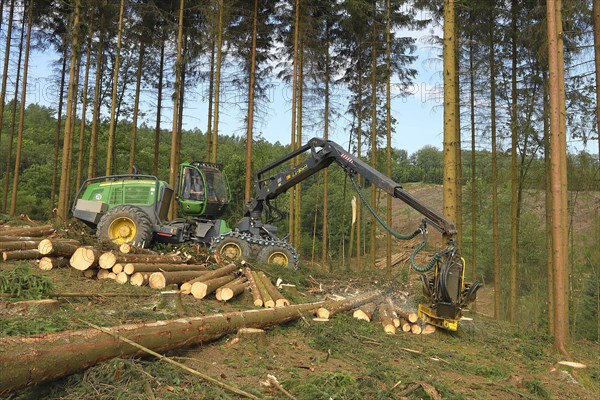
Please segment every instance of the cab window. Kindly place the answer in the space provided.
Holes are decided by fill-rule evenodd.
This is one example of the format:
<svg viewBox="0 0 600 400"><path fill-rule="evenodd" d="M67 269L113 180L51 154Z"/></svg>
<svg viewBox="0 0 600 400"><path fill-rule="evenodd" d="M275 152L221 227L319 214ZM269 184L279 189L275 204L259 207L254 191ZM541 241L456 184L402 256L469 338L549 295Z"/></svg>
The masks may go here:
<svg viewBox="0 0 600 400"><path fill-rule="evenodd" d="M204 186L203 182L202 177L198 171L194 168L190 167L184 167L182 173L181 185L180 190L180 196L182 199L191 200L203 201L205 195L204 190Z"/></svg>

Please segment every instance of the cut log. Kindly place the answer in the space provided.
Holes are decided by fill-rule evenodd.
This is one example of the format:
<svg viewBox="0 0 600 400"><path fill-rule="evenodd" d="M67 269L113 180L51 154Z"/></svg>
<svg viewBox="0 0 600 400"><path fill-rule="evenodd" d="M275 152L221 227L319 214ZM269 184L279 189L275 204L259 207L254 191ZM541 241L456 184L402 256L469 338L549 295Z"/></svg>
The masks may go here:
<svg viewBox="0 0 600 400"><path fill-rule="evenodd" d="M123 272L124 272L128 275L132 275L135 271L135 269L134 264L130 263L128 263L123 266ZM157 271L152 271L155 272Z"/></svg>
<svg viewBox="0 0 600 400"><path fill-rule="evenodd" d="M147 273L136 272L131 275L130 280L130 284L134 286L142 286L148 284L148 279L149 277Z"/></svg>
<svg viewBox="0 0 600 400"><path fill-rule="evenodd" d="M32 227L8 228L0 230L0 236L9 236L16 237L20 236L37 237L41 237L50 235L55 231L51 225L45 225L43 226Z"/></svg>
<svg viewBox="0 0 600 400"><path fill-rule="evenodd" d="M140 350L117 339L113 336L94 329L83 329L21 337L0 337L0 363L2 370L0 377L0 395L4 395L23 387L50 381L80 371L104 361L119 357L129 358L143 354ZM377 291L337 302L314 303L278 308L226 313L200 317L184 318L148 323L124 325L110 328L123 336L157 352L162 353L174 349L206 343L245 327L261 328L281 324L298 319L300 315L313 312L316 308L325 305L340 312L357 307L366 302L374 301L381 293Z"/></svg>
<svg viewBox="0 0 600 400"><path fill-rule="evenodd" d="M360 320L364 320L370 322L378 306L374 303L369 303L362 306L353 312L353 317Z"/></svg>
<svg viewBox="0 0 600 400"><path fill-rule="evenodd" d="M39 262L38 269L46 271L51 270L54 268L67 267L69 266L69 262L67 259L58 257L42 257Z"/></svg>
<svg viewBox="0 0 600 400"><path fill-rule="evenodd" d="M411 331L411 323L407 321L403 318L400 318L400 323L399 327L401 330L401 331L406 333Z"/></svg>
<svg viewBox="0 0 600 400"><path fill-rule="evenodd" d="M83 247L79 247L71 257L70 260L70 265L74 268L78 270L85 270L98 265L98 260L101 254L97 250L92 247L85 246Z"/></svg>
<svg viewBox="0 0 600 400"><path fill-rule="evenodd" d="M123 272L123 265L119 263L118 263L114 265L111 270L116 274Z"/></svg>
<svg viewBox="0 0 600 400"><path fill-rule="evenodd" d="M2 257L4 261L15 260L24 260L37 259L41 257L40 253L36 248L31 250L22 250L6 251L2 252Z"/></svg>
<svg viewBox="0 0 600 400"><path fill-rule="evenodd" d="M132 272L160 272L165 271L169 272L174 271L206 271L206 264L174 264L152 263L127 263L124 265L131 265L133 270Z"/></svg>
<svg viewBox="0 0 600 400"><path fill-rule="evenodd" d="M261 297L263 301L263 306L268 308L272 308L275 307L275 302L271 297L265 287L264 284L258 275L256 271L251 272L258 288Z"/></svg>
<svg viewBox="0 0 600 400"><path fill-rule="evenodd" d="M71 242L62 241L57 239L43 239L39 244L37 248L40 252L40 254L45 255L59 257L70 257L74 254L78 247L78 245Z"/></svg>
<svg viewBox="0 0 600 400"><path fill-rule="evenodd" d="M176 264L180 264L185 262L186 260L180 256L172 254L168 255L148 254L131 254L115 253L116 259L115 263L118 262L123 264L130 263L136 264L137 263L151 263Z"/></svg>
<svg viewBox="0 0 600 400"><path fill-rule="evenodd" d="M220 294L222 290L227 288L228 287L236 285L245 282L247 282L245 276L241 276L218 288L215 292L215 296L217 300L222 301L221 296Z"/></svg>
<svg viewBox="0 0 600 400"><path fill-rule="evenodd" d="M401 309L396 307L394 310L398 315L400 317L411 323L413 323L417 322L418 318L417 314L418 313L405 311Z"/></svg>
<svg viewBox="0 0 600 400"><path fill-rule="evenodd" d="M29 240L27 241L20 241L0 242L0 251L4 252L4 251L27 250L37 249L40 242L33 240Z"/></svg>
<svg viewBox="0 0 600 400"><path fill-rule="evenodd" d="M316 309L315 314L318 319L328 320L330 315L330 311L323 307L320 307Z"/></svg>
<svg viewBox="0 0 600 400"><path fill-rule="evenodd" d="M414 334L421 334L422 330L421 325L418 323L412 323L411 326L411 332Z"/></svg>
<svg viewBox="0 0 600 400"><path fill-rule="evenodd" d="M128 275L123 272L120 272L116 274L116 276L115 281L120 284L124 284L128 282L129 280L129 275ZM114 271L113 272L114 274Z"/></svg>
<svg viewBox="0 0 600 400"><path fill-rule="evenodd" d="M289 300L283 297L277 289L272 283L270 279L261 271L258 274L265 288L271 297L274 302L276 307L280 307L289 306L290 304Z"/></svg>
<svg viewBox="0 0 600 400"><path fill-rule="evenodd" d="M183 294L190 294L192 285L197 282L205 281L224 276L232 273L238 270L237 264L232 263L217 269L216 270L204 271L205 273L201 275L197 278L183 283L180 288Z"/></svg>
<svg viewBox="0 0 600 400"><path fill-rule="evenodd" d="M173 284L179 285L190 280L198 277L204 275L204 271L178 271L168 272L157 272L150 274L149 279L149 286L154 289L162 289L166 287L166 285Z"/></svg>
<svg viewBox="0 0 600 400"><path fill-rule="evenodd" d="M428 324L424 324L423 328L422 326L421 334L424 335L432 334L436 332L436 328L434 325Z"/></svg>
<svg viewBox="0 0 600 400"><path fill-rule="evenodd" d="M106 279L116 280L117 276L116 274L112 272L108 272L107 276L106 274Z"/></svg>
<svg viewBox="0 0 600 400"><path fill-rule="evenodd" d="M224 287L217 289L218 294L217 299L221 301L227 301L239 295L245 291L251 284L247 281L239 283L233 285L227 285Z"/></svg>
<svg viewBox="0 0 600 400"><path fill-rule="evenodd" d="M234 280L236 276L232 275L228 275L220 277L209 280L197 282L193 283L191 287L190 292L196 299L201 299L214 292L218 288Z"/></svg>
<svg viewBox="0 0 600 400"><path fill-rule="evenodd" d="M253 297L253 302L254 306L258 307L262 307L263 305L263 300L251 270L250 268L246 267L243 272L247 279L250 284L251 293Z"/></svg>
<svg viewBox="0 0 600 400"><path fill-rule="evenodd" d="M392 317L392 313L391 308L388 302L384 302L379 305L378 310L379 319L383 328L384 332L387 334L396 334L396 327L394 324Z"/></svg>
<svg viewBox="0 0 600 400"><path fill-rule="evenodd" d="M139 254L156 255L157 253L149 249L139 248L140 247L135 247L128 243L124 243L119 246L119 251L124 254Z"/></svg>
<svg viewBox="0 0 600 400"><path fill-rule="evenodd" d="M101 269L100 268L97 272L97 276L96 274L97 279L101 280L104 279L108 279L108 275L110 272L109 270Z"/></svg>
<svg viewBox="0 0 600 400"><path fill-rule="evenodd" d="M115 254L111 251L107 252L102 253L98 261L98 264L101 269L105 269L110 270L117 262L117 258Z"/></svg>

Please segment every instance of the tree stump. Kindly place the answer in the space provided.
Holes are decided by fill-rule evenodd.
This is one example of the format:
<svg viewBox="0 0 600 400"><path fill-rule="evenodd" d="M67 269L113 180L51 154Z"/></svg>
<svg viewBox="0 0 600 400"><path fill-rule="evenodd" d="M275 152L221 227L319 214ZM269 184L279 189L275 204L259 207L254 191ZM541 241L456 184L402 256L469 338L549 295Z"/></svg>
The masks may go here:
<svg viewBox="0 0 600 400"><path fill-rule="evenodd" d="M266 331L262 329L254 328L242 328L237 331L237 336L242 343L248 343L253 345L259 350L264 350L268 345L268 341L266 335Z"/></svg>

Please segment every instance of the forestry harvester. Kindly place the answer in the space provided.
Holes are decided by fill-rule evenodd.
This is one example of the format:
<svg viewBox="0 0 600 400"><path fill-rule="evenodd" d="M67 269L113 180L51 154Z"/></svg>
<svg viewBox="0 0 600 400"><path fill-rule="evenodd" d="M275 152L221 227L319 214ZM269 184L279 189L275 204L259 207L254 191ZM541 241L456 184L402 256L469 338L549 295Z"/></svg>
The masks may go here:
<svg viewBox="0 0 600 400"><path fill-rule="evenodd" d="M120 243L129 242L146 247L152 240L175 243L192 241L209 244L216 255L232 259L250 259L297 268L298 257L295 249L287 240L287 235L281 238L276 235L278 229L271 224L285 215L270 202L292 187L334 163L344 170L362 202L384 228L398 240L409 240L419 236L423 239L410 256L411 267L421 274L424 294L429 298L429 304L419 306L419 316L428 322L449 330L457 330L462 308L474 300L480 283L468 284L464 281L465 263L456 244L456 229L453 223L406 192L399 184L348 152L334 142L314 137L302 146L258 171L255 177L255 195L246 205L244 216L232 230L221 217L230 199L230 190L220 165L202 162L184 163L180 168L177 199L186 218L166 221L167 211L174 191L167 183L152 176L136 175L118 175L89 179L82 185L72 209L73 215L97 230L98 237ZM425 217L413 233L400 234L387 225L364 198L357 177L368 185L373 185L405 203ZM415 256L427 243L429 225L441 233L447 246L434 255L426 265L416 265ZM296 157L302 158L302 162L290 169L288 161Z"/></svg>

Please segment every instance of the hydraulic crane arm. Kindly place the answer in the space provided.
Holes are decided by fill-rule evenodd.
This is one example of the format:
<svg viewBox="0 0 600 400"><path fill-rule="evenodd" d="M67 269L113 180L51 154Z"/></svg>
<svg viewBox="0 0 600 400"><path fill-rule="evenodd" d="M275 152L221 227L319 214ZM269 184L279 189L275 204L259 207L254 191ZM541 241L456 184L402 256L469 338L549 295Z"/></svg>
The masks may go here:
<svg viewBox="0 0 600 400"><path fill-rule="evenodd" d="M264 202L273 199L299 183L335 162L351 177L357 175L394 197L399 199L423 215L426 219L427 223L434 227L450 240L456 235L456 229L453 223L436 211L423 204L404 190L401 186L366 163L346 151L335 142L318 138L313 138L299 148L258 171L256 177L256 195L254 201L249 206L250 213L256 208L262 211ZM290 169L278 171L283 164L292 159L307 152L311 153L298 165Z"/></svg>

